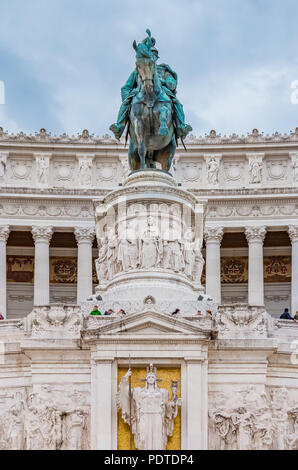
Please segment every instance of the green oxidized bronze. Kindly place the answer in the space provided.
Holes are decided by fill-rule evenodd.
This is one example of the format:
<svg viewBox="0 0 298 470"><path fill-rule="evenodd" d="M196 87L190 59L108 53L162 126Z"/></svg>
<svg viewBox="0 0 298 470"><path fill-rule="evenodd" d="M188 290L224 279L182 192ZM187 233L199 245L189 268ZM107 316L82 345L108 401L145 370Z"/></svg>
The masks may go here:
<svg viewBox="0 0 298 470"><path fill-rule="evenodd" d="M155 46L156 40L151 36L151 32L147 30L147 37L139 44L134 41L133 46L136 52L136 67L121 90L122 104L118 116L117 122L109 127L119 140L126 127L130 138L128 155L131 171L148 168L155 169L159 161L163 170L169 172L179 137L182 141L193 128L186 124L182 105L176 97L177 75L167 64L157 64L158 52Z"/></svg>

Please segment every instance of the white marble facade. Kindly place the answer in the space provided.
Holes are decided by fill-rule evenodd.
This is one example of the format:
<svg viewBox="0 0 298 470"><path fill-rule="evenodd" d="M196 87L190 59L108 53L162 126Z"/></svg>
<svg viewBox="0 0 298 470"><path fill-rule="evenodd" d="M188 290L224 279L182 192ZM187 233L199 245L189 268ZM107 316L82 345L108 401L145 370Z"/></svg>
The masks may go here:
<svg viewBox="0 0 298 470"><path fill-rule="evenodd" d="M43 129L35 135L12 135L0 130L0 313L7 317L0 324L0 449L117 449L117 383L119 367L128 367L131 357L135 367L153 366L181 369L181 449L298 449L298 323L276 319L284 305L298 312L298 251L297 192L298 130L288 135L265 136L256 130L246 136L220 136L214 131L204 138L188 137L188 152L178 149L173 170L174 181L162 174L127 177L126 149L109 136L98 138L84 131L78 136L52 136ZM77 284L50 284L49 258L60 254L77 258ZM246 283L221 284L221 256L248 256L248 278ZM285 255L291 260L291 282L264 284L263 257ZM6 282L6 258L15 255L30 255L34 261L34 277L32 282ZM22 231L32 234L32 246L16 246L8 243L10 233ZM289 234L288 246L265 246L265 236L281 232ZM51 241L57 232L73 234L75 246L51 247ZM243 246L221 246L226 233L243 235ZM103 310L112 307L115 313L110 316L92 317L88 314L95 303ZM92 280L92 258L96 258L99 283L95 290ZM204 261L205 257L205 293L201 281ZM180 226L188 228L178 238L177 232ZM128 312L124 317L116 313L121 307ZM176 306L181 311L176 316L170 315ZM96 235L98 248L92 247Z"/></svg>
<svg viewBox="0 0 298 470"><path fill-rule="evenodd" d="M251 303L263 301L271 314L277 317L286 305L294 315L298 308L294 286L297 282L297 252L294 235L297 230L297 190L298 130L289 134L264 135L255 129L246 136L222 136L213 131L205 137L187 137L187 153L181 147L177 150L173 170L177 183L197 197L206 201L206 231L205 235L206 255L206 282L210 294L220 302L243 301ZM126 150L123 143L119 143L107 135L101 138L91 135L85 129L79 136L52 136L44 128L34 135L8 134L0 128L0 186L1 190L0 207L0 250L2 279L5 271L5 257L21 250L24 255L31 251L22 247L4 249L7 231L31 231L37 226L46 227L53 232L73 232L82 229L91 230L95 229L93 199L103 198L112 190L118 187L128 173ZM262 227L268 233L276 231L288 232L292 245L287 247L287 256L292 256L292 282L279 285L263 284L261 271L254 267L261 279L258 283L251 269L249 279L246 284L220 285L220 271L219 256L225 255L218 238L211 238L214 227L220 232L246 234L248 246L245 255L250 257L251 263L262 251L260 239L259 245L247 236L248 230L257 230ZM58 301L63 298L81 300L81 293L86 290L87 295L92 294L90 258L97 257L96 249L90 254L90 243L80 242L81 238L76 237L78 245L75 255L78 259L78 286L66 286L67 295L63 296L58 285L43 286L49 293L51 301ZM4 278L1 283L0 312L12 318L29 313L40 290L38 285L5 284ZM46 243L36 242L35 248L38 259L35 260L37 272L46 256ZM273 250L264 249L264 255L276 255L279 243ZM235 247L232 255L243 256L243 249ZM73 257L73 251L65 247L64 255Z"/></svg>

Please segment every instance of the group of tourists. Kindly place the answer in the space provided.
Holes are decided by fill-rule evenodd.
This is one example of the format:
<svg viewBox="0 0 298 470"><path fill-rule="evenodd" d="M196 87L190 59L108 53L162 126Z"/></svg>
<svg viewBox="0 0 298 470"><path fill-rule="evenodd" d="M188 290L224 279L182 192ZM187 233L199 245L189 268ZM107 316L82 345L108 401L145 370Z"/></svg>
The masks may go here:
<svg viewBox="0 0 298 470"><path fill-rule="evenodd" d="M285 308L283 313L281 314L280 319L288 320L292 320L297 321L298 319L298 311L296 311L296 313L293 318L289 313L289 309L287 308Z"/></svg>
<svg viewBox="0 0 298 470"><path fill-rule="evenodd" d="M104 314L102 314L100 310L99 310L97 305L95 305L90 313L90 315L107 315L105 316L111 315L115 313L112 309L109 309L104 312ZM126 315L126 312L122 309L120 309L118 313L120 315Z"/></svg>

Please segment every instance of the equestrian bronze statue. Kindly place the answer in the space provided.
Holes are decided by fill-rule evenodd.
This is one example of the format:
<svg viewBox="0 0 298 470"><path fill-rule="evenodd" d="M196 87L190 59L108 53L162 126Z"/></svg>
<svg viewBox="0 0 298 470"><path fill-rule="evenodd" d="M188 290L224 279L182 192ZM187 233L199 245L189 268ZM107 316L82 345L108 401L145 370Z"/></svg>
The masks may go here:
<svg viewBox="0 0 298 470"><path fill-rule="evenodd" d="M122 104L118 116L118 122L109 126L118 140L127 126L126 138L130 136L128 155L131 170L154 169L158 161L161 165L162 170L169 172L179 138L183 140L192 129L190 125L186 124L182 105L176 97L177 75L167 64L157 64L158 52L155 46L156 40L151 36L151 32L147 30L147 37L140 43L132 42L136 53L136 67L121 90Z"/></svg>

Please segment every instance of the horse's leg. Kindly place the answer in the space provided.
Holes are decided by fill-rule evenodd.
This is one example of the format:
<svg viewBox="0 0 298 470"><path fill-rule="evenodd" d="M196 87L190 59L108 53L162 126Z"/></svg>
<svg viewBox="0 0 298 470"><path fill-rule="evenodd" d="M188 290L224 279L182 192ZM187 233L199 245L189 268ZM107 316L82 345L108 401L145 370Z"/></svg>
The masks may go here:
<svg viewBox="0 0 298 470"><path fill-rule="evenodd" d="M168 145L161 149L156 151L155 154L155 160L159 162L161 164L162 168L165 172L170 170L172 161L175 154L176 144L175 138L174 135Z"/></svg>
<svg viewBox="0 0 298 470"><path fill-rule="evenodd" d="M172 139L169 145L169 154L167 164L167 171L169 171L171 167L172 161L174 157L176 149L176 140L174 134L172 138Z"/></svg>
<svg viewBox="0 0 298 470"><path fill-rule="evenodd" d="M130 139L128 153L128 158L130 169L133 171L137 170L139 167L139 161L137 149L131 137Z"/></svg>
<svg viewBox="0 0 298 470"><path fill-rule="evenodd" d="M161 105L160 108L159 113L160 125L158 133L160 135L167 135L169 132L168 126L169 118L169 110L167 105Z"/></svg>
<svg viewBox="0 0 298 470"><path fill-rule="evenodd" d="M136 137L139 157L140 159L140 169L144 169L146 167L145 163L145 159L147 150L145 144L145 140L146 122L147 124L146 118L148 114L148 110L146 114L146 107L141 103L136 103L133 108L135 120L134 118L134 129Z"/></svg>
<svg viewBox="0 0 298 470"><path fill-rule="evenodd" d="M138 148L138 152L140 159L140 168L141 170L146 168L145 164L146 150L144 139L139 142Z"/></svg>

